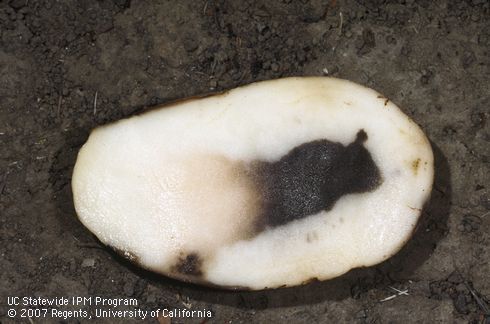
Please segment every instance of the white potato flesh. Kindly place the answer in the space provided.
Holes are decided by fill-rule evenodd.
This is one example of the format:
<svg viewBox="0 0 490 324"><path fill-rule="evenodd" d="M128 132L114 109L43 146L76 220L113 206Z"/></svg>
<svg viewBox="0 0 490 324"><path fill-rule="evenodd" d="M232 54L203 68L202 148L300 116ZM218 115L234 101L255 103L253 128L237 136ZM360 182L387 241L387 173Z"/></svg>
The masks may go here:
<svg viewBox="0 0 490 324"><path fill-rule="evenodd" d="M112 247L144 268L181 280L233 288L259 289L298 285L313 279L324 280L339 276L353 268L378 264L396 253L411 236L431 191L433 180L433 154L428 140L419 127L389 100L372 90L348 81L324 77L301 77L259 82L210 97L189 100L163 107L95 129L79 153L72 180L75 209L82 223L104 243ZM264 210L264 192L251 172L258 160L264 165L275 165L296 148L322 139L345 149L354 143L368 152L379 172L379 184L370 190L346 192L324 208L291 220L257 226L267 214ZM362 143L357 140L361 130L366 136ZM331 184L333 180L327 177L322 183Z"/></svg>

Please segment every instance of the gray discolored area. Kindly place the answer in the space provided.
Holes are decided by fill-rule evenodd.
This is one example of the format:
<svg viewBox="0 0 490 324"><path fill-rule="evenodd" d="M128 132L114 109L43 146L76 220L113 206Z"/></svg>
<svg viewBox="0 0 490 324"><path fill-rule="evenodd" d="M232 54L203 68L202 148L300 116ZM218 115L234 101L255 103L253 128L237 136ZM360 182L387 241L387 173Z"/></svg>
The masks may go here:
<svg viewBox="0 0 490 324"><path fill-rule="evenodd" d="M0 1L0 296L4 302L7 296L100 296L137 298L141 306L151 309L169 307L213 310L214 322L372 323L377 322L481 322L486 316L472 292L488 304L490 298L489 265L490 254L489 129L488 99L490 27L488 1L329 1L146 1L110 0L8 1ZM69 182L77 152L93 128L167 101L235 87L255 81L294 75L320 75L325 73L354 81L376 89L399 106L422 127L431 140L436 156L436 181L432 196L413 239L397 256L374 268L356 270L333 281L274 291L233 293L190 286L142 271L111 254L76 219ZM397 293L391 287L408 291L408 295L402 295L383 303L378 302ZM0 305L0 321L8 323L6 304ZM84 260L95 260L93 266L81 267ZM190 319L190 323L202 323L203 319Z"/></svg>
<svg viewBox="0 0 490 324"><path fill-rule="evenodd" d="M203 260L201 258L198 254L193 252L188 254L182 254L175 265L172 269L175 273L179 275L199 277L203 275L202 268L202 264Z"/></svg>

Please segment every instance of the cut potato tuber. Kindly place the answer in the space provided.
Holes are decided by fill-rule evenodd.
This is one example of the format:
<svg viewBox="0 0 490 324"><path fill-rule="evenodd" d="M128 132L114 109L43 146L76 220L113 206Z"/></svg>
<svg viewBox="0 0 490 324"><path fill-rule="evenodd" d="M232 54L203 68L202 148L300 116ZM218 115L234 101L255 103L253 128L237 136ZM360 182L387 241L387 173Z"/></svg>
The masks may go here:
<svg viewBox="0 0 490 324"><path fill-rule="evenodd" d="M411 236L431 191L433 180L433 154L428 140L419 127L389 100L372 90L345 80L323 77L301 77L259 82L213 96L188 100L165 106L95 129L79 153L73 174L72 185L75 208L82 223L102 241L141 267L184 281L229 288L260 289L299 285L313 279L324 280L336 277L354 268L369 266L382 262L397 252Z"/></svg>

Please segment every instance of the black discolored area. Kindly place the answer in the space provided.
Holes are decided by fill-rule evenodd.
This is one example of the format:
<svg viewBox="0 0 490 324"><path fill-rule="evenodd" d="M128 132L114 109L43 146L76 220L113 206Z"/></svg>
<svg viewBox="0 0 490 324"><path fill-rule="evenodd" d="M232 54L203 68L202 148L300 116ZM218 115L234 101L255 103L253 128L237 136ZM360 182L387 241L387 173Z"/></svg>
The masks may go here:
<svg viewBox="0 0 490 324"><path fill-rule="evenodd" d="M382 182L379 170L368 151L363 144L368 137L365 131L361 129L357 134L356 140L347 146L326 140L318 140L303 144L293 149L286 155L278 161L273 163L262 162L257 165L257 178L262 197L262 212L258 222L259 229L283 225L294 220L300 219L324 210L330 210L337 200L346 194L367 192L376 189Z"/></svg>
<svg viewBox="0 0 490 324"><path fill-rule="evenodd" d="M177 264L173 267L173 271L183 275L202 276L202 260L197 253L191 253L179 258Z"/></svg>

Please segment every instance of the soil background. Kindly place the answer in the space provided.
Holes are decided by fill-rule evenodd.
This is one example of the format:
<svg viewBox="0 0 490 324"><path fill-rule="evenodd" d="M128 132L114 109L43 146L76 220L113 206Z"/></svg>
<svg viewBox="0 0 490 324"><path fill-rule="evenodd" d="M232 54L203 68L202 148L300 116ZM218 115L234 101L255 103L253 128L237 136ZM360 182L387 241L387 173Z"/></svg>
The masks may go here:
<svg viewBox="0 0 490 324"><path fill-rule="evenodd" d="M212 311L213 318L173 319L171 323L490 323L488 305L490 298L490 176L489 82L490 2L483 0L454 1L404 0L395 1L317 0L229 0L136 1L124 0L0 0L0 323L81 323L89 321L81 318L8 318L7 296L57 297L82 296L136 298L140 309L174 308ZM72 203L70 179L78 150L94 127L147 110L153 106L181 98L229 89L259 80L306 75L327 75L348 79L376 89L398 105L422 127L431 140L436 156L436 181L432 196L413 239L394 257L376 267L354 270L335 280L287 289L252 292L229 292L185 284L140 270L114 254L78 222ZM397 293L394 289L409 292L384 302L380 301ZM59 309L83 309L93 314L94 305ZM118 319L97 319L98 323L113 323ZM155 317L144 322L159 323Z"/></svg>

